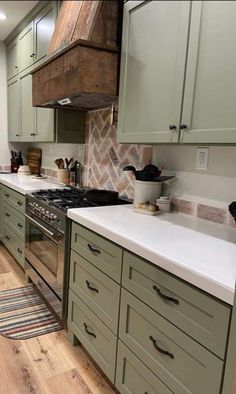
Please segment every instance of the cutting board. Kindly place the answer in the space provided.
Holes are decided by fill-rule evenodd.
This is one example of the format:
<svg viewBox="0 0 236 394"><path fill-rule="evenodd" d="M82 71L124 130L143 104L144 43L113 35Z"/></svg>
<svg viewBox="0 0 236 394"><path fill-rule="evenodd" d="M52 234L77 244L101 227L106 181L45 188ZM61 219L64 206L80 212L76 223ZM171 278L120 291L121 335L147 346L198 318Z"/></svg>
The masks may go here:
<svg viewBox="0 0 236 394"><path fill-rule="evenodd" d="M36 148L29 148L27 152L27 163L30 168L32 174L40 174L42 159L42 149Z"/></svg>

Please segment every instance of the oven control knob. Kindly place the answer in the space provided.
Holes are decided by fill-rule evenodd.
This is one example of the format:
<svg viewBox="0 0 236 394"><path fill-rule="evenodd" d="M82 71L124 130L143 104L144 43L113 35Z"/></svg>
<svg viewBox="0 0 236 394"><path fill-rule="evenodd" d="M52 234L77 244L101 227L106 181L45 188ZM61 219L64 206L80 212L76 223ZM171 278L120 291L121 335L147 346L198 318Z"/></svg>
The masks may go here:
<svg viewBox="0 0 236 394"><path fill-rule="evenodd" d="M46 221L50 220L50 216L49 211L46 211L44 216L45 220L48 220Z"/></svg>

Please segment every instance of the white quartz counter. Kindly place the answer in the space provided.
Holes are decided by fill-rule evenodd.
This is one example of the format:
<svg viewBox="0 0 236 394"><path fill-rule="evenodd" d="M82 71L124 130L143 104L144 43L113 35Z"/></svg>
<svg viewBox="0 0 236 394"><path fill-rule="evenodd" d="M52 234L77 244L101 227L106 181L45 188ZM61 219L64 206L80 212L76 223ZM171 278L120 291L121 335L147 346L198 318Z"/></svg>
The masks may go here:
<svg viewBox="0 0 236 394"><path fill-rule="evenodd" d="M131 204L122 206L70 209L67 214L69 218L85 226L155 264L222 300L232 305L234 297L236 273L236 230L219 224L179 213L162 213L156 216L149 216L134 212Z"/></svg>
<svg viewBox="0 0 236 394"><path fill-rule="evenodd" d="M13 173L15 174L0 174L0 183L11 188L16 191L22 194L26 194L35 191L42 189L57 188L60 186L48 179L36 179L29 177L31 176L24 175L20 175Z"/></svg>

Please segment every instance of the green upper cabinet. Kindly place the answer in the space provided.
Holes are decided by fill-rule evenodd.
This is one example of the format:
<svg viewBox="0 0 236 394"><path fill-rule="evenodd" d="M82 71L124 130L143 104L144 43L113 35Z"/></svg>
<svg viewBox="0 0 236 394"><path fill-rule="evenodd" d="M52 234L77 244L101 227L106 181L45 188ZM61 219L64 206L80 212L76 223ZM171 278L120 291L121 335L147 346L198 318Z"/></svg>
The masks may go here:
<svg viewBox="0 0 236 394"><path fill-rule="evenodd" d="M19 37L19 61L20 71L22 71L33 64L35 55L34 51L33 36L33 22L31 22L22 32Z"/></svg>
<svg viewBox="0 0 236 394"><path fill-rule="evenodd" d="M34 108L36 112L36 124L35 135L34 140L40 142L50 142L54 141L54 109ZM31 89L32 91L32 86Z"/></svg>
<svg viewBox="0 0 236 394"><path fill-rule="evenodd" d="M186 1L154 1L150 2L134 1L129 1L124 6L123 32L121 66L118 125L118 142L155 143L177 142L181 109L188 35L190 8L191 3Z"/></svg>
<svg viewBox="0 0 236 394"><path fill-rule="evenodd" d="M54 30L56 17L56 9L55 2L49 2L48 6L44 8L40 14L34 19L34 39L35 57L35 61L42 59L47 53L50 41Z"/></svg>
<svg viewBox="0 0 236 394"><path fill-rule="evenodd" d="M19 79L20 78L16 77L8 81L8 129L9 141L13 141L12 142L21 140L20 139L20 133L21 129L20 124L20 113L19 109L20 105L20 99L19 94L20 96L19 87Z"/></svg>
<svg viewBox="0 0 236 394"><path fill-rule="evenodd" d="M10 79L18 74L19 70L18 51L18 39L16 39L10 43L7 47L7 79Z"/></svg>
<svg viewBox="0 0 236 394"><path fill-rule="evenodd" d="M148 1L144 2L128 1L124 6L123 34L122 49L118 125L118 142L145 143L166 143L217 144L236 143L236 114L235 110L236 94L236 82L235 78L236 62L236 26L234 17L236 13L236 1Z"/></svg>
<svg viewBox="0 0 236 394"><path fill-rule="evenodd" d="M20 75L20 106L21 126L21 130L20 141L25 142L34 140L33 138L35 134L35 109L32 105L32 75L29 73L25 73L27 74Z"/></svg>
<svg viewBox="0 0 236 394"><path fill-rule="evenodd" d="M181 136L181 142L188 143L236 143L236 113L235 109L236 97L236 81L235 77L236 63L236 25L235 21L236 9L236 2L232 1L193 1L189 45L183 110L182 123L186 125L188 129L183 129Z"/></svg>

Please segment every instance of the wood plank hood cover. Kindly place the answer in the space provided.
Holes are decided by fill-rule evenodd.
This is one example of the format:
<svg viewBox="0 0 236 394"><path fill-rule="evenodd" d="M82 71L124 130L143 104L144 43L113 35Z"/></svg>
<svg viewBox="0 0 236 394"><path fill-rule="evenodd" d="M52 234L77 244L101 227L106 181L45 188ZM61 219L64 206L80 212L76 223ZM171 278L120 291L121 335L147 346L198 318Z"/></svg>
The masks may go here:
<svg viewBox="0 0 236 394"><path fill-rule="evenodd" d="M120 31L122 11L121 2L117 1L69 1L65 0L62 4L50 44L47 56L42 64L34 69L32 73L33 106L53 108L72 108L84 110L92 110L106 107L117 102L118 88Z"/></svg>

